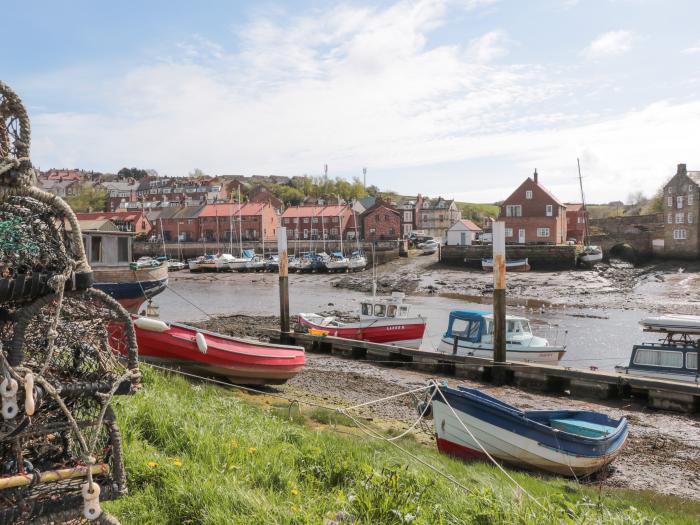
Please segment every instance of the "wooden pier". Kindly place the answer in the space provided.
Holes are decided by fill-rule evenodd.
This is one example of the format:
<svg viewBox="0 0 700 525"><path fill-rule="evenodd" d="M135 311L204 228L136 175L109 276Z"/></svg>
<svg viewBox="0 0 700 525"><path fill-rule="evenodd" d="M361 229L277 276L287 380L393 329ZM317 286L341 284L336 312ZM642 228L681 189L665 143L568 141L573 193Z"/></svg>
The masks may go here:
<svg viewBox="0 0 700 525"><path fill-rule="evenodd" d="M500 384L510 384L519 388L559 394L569 393L573 397L601 400L638 398L645 399L649 408L689 413L700 413L700 384L635 376L611 371L597 371L558 366L518 362L508 362L504 364L494 364L490 359L417 350L363 341L357 341L322 335L318 336L305 333L291 332L288 336L288 343L302 346L309 352L327 353L349 358L379 361L388 366L411 364L411 369L426 372L432 372L486 382L496 381ZM280 331L269 330L273 339L279 339ZM497 367L504 370L503 377L492 372Z"/></svg>

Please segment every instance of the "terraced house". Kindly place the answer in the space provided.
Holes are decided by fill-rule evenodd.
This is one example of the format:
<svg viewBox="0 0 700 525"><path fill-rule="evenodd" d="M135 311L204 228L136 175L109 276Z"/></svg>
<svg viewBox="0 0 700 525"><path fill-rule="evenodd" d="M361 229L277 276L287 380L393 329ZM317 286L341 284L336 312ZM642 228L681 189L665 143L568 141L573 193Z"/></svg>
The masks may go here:
<svg viewBox="0 0 700 525"><path fill-rule="evenodd" d="M417 223L418 229L423 231L427 235L445 241L448 229L456 222L462 218L461 212L458 208L453 200L447 200L440 197L433 199L425 198L416 209Z"/></svg>
<svg viewBox="0 0 700 525"><path fill-rule="evenodd" d="M700 171L687 171L686 164L678 164L676 173L664 187L665 226L664 231L664 252L668 257L696 258L700 256L700 229L698 225L698 216L700 192Z"/></svg>

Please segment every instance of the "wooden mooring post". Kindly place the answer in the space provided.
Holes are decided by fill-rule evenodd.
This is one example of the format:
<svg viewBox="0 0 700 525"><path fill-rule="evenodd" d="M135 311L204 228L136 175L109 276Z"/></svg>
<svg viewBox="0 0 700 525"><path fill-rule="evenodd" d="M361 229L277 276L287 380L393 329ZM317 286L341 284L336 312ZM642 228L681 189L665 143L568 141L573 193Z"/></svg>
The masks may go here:
<svg viewBox="0 0 700 525"><path fill-rule="evenodd" d="M286 227L278 227L277 232L277 242L279 262L278 261L279 271L279 284L280 306L280 322L281 342L286 344L289 340L290 328L289 305L288 261L287 236Z"/></svg>
<svg viewBox="0 0 700 525"><path fill-rule="evenodd" d="M505 223L501 221L493 221L492 226L493 258L493 276L494 280L493 303L494 330L493 343L494 350L493 357L494 364L493 373L493 382L502 384L507 382L505 375L506 371L505 365L506 361L506 299L505 295L506 289Z"/></svg>

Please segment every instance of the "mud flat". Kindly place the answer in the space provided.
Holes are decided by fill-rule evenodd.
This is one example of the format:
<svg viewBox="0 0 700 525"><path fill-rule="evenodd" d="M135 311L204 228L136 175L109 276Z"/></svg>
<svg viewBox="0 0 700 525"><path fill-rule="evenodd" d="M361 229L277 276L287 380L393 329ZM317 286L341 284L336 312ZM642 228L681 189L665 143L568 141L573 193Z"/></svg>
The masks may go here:
<svg viewBox="0 0 700 525"><path fill-rule="evenodd" d="M595 482L603 486L650 490L660 493L700 500L700 418L648 410L634 404L616 403L603 404L576 399L535 394L510 387L495 387L471 381L431 375L407 369L389 368L366 362L344 359L333 356L307 353L307 364L303 372L286 384L274 388L297 399L315 400L338 406L348 406L388 396L425 385L428 379L447 379L453 384L457 383L484 389L493 395L522 409L550 409L563 406L604 412L614 417L627 417L630 424L630 437L626 448L607 474ZM404 429L417 419L413 396L404 396L363 410L362 415L397 429ZM276 328L278 321L274 316L258 317L237 315L217 318L201 323L202 327L236 335L252 337L264 335L264 328ZM432 420L417 428L416 439L432 446Z"/></svg>

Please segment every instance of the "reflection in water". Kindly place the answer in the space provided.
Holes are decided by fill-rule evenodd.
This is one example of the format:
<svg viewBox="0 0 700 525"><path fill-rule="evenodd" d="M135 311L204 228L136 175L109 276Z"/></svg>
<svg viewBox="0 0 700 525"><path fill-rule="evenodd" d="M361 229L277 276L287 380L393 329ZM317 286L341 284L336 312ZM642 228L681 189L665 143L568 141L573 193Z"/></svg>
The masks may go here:
<svg viewBox="0 0 700 525"><path fill-rule="evenodd" d="M509 306L508 313L530 318L535 333L546 337L548 328L552 327L567 332L567 352L562 365L585 368L595 366L601 369L611 369L617 364L628 360L633 345L649 339L642 334L637 322L647 314L641 311L579 308L553 309L539 302L531 306ZM156 298L162 319L186 322L203 319L205 315L173 292L183 296L209 314L279 315L279 303L277 276L273 274L256 274L244 283L221 279L212 276L212 280L173 280L170 285L173 291L167 290ZM318 312L334 310L350 313L359 313L359 302L367 296L362 293L332 287L324 283L314 282L313 276L303 277L294 276L290 284L290 310L292 315L302 312ZM427 328L421 350L436 350L440 339L446 329L449 312L455 308L489 310L488 301L473 302L456 296L408 296L405 301L413 305L412 311L427 318Z"/></svg>

